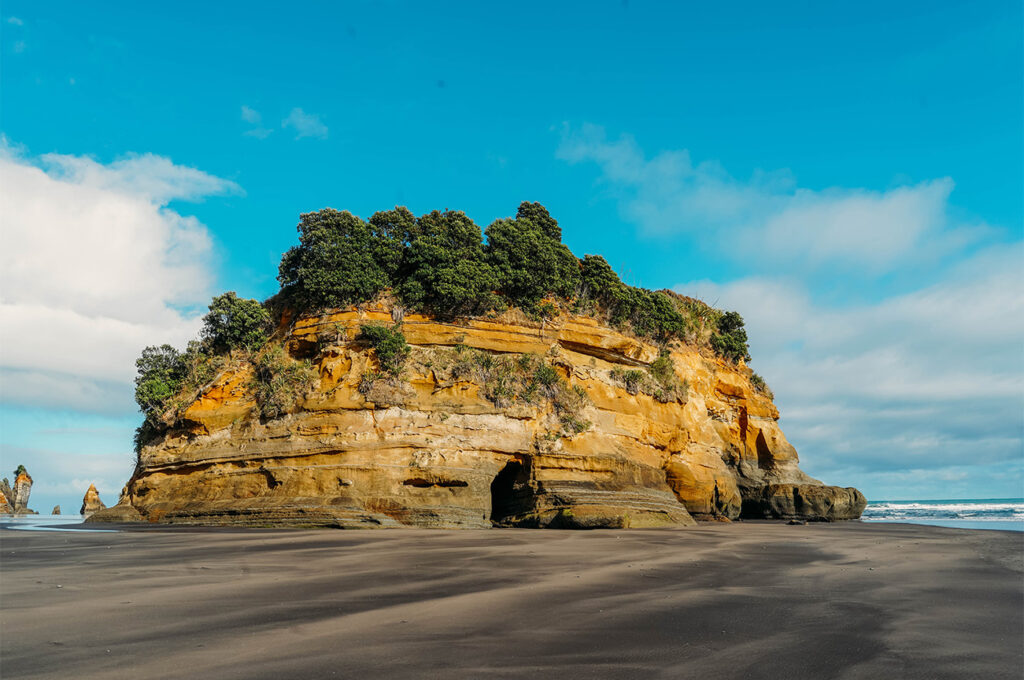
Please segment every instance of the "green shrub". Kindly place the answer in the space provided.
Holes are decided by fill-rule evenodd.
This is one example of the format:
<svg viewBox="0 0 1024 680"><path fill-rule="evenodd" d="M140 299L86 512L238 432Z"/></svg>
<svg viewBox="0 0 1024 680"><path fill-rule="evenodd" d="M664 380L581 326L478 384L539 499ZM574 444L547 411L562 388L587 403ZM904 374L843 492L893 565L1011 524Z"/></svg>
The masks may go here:
<svg viewBox="0 0 1024 680"><path fill-rule="evenodd" d="M399 326L389 328L382 325L361 325L359 334L357 339L367 342L375 350L379 364L382 370L393 376L399 375L410 352L410 348Z"/></svg>
<svg viewBox="0 0 1024 680"><path fill-rule="evenodd" d="M611 374L612 378L621 382L630 394L638 394L646 376L644 372L639 370L634 370L612 369Z"/></svg>
<svg viewBox="0 0 1024 680"><path fill-rule="evenodd" d="M146 418L155 421L165 410L171 398L178 394L185 377L186 369L180 353L170 345L166 344L160 346L150 346L145 348L136 362L137 375L135 379L135 401Z"/></svg>
<svg viewBox="0 0 1024 680"><path fill-rule="evenodd" d="M546 364L539 364L534 371L534 379L540 386L549 387L556 384L560 379L558 372L552 367Z"/></svg>
<svg viewBox="0 0 1024 680"><path fill-rule="evenodd" d="M650 364L649 369L652 376L660 383L665 384L675 379L674 367L672 363L670 353L666 350L662 350L656 360Z"/></svg>
<svg viewBox="0 0 1024 680"><path fill-rule="evenodd" d="M676 401L685 396L688 390L688 385L686 381L680 382L675 372L668 349L662 349L657 358L647 367L647 371L636 370L612 369L610 373L610 377L624 386L627 392L634 395L642 392L651 396L663 403Z"/></svg>
<svg viewBox="0 0 1024 680"><path fill-rule="evenodd" d="M191 340L185 353L179 352L169 345L146 347L136 362L137 374L135 381L135 400L144 416L144 422L135 430L134 445L137 454L148 443L167 428L165 418L170 415L177 415L194 400L197 391L215 377L224 364L225 359L221 357L212 357L206 354L206 344Z"/></svg>
<svg viewBox="0 0 1024 680"><path fill-rule="evenodd" d="M741 315L735 312L724 312L718 320L716 332L712 336L710 340L713 349L721 356L736 364L741 360L750 361L747 335Z"/></svg>
<svg viewBox="0 0 1024 680"><path fill-rule="evenodd" d="M251 350L257 349L265 342L270 326L270 317L263 305L254 299L238 298L235 292L230 291L214 298L209 306L209 313L204 317L201 337L212 352L217 354L240 348Z"/></svg>
<svg viewBox="0 0 1024 680"><path fill-rule="evenodd" d="M770 399L774 398L773 394L763 377L755 372L751 372L750 381L756 390L764 394Z"/></svg>
<svg viewBox="0 0 1024 680"><path fill-rule="evenodd" d="M586 429L590 424L578 415L589 401L583 389L578 386L570 386L555 368L533 354L524 354L517 356L497 355L481 350L457 345L449 350L434 350L433 370L441 377L448 375L455 380L473 381L481 387L481 393L496 406L504 408L519 404L538 404L544 399L551 403L559 419L568 418L564 430L573 434Z"/></svg>
<svg viewBox="0 0 1024 680"><path fill-rule="evenodd" d="M385 377L386 373L375 371L365 371L360 378L360 382L357 388L360 393L365 396L369 393L375 383Z"/></svg>

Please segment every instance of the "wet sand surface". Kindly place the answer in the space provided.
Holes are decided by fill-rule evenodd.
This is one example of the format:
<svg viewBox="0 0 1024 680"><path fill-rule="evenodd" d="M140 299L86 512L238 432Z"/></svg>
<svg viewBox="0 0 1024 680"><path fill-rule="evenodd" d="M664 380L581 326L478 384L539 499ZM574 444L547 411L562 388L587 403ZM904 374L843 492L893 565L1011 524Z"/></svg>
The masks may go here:
<svg viewBox="0 0 1024 680"><path fill-rule="evenodd" d="M1024 672L1024 533L856 523L799 526L747 522L703 525L692 529L578 532L514 530L464 531L399 530L354 532L323 531L156 529L105 533L0 531L0 675L4 678L390 678L929 678L1021 678Z"/></svg>

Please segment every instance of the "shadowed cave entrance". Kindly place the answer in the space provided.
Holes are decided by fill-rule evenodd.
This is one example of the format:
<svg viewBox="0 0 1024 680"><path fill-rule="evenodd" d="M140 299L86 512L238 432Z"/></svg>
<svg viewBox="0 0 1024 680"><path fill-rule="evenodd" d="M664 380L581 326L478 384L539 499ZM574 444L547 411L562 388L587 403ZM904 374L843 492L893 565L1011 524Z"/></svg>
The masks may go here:
<svg viewBox="0 0 1024 680"><path fill-rule="evenodd" d="M491 498L491 511L490 520L495 524L501 524L508 516L516 514L518 504L515 491L516 482L523 472L523 463L514 460L507 463L493 480L490 486Z"/></svg>

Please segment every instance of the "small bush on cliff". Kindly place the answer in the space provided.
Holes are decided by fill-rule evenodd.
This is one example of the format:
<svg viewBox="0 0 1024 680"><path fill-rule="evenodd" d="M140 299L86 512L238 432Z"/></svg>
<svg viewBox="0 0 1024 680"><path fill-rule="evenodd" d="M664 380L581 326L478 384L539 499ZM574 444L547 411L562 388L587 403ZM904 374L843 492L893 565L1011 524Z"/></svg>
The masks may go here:
<svg viewBox="0 0 1024 680"><path fill-rule="evenodd" d="M375 350L381 369L393 376L399 376L410 352L410 348L403 334L398 326L390 328L382 325L361 325L358 339L366 342Z"/></svg>
<svg viewBox="0 0 1024 680"><path fill-rule="evenodd" d="M614 325L629 328L638 335L661 341L674 337L682 337L688 327L687 320L673 300L663 292L637 288L624 284L603 257L586 255L581 265L580 293L583 307L589 300L605 311Z"/></svg>
<svg viewBox="0 0 1024 680"><path fill-rule="evenodd" d="M747 335L741 315L736 312L724 312L718 320L716 332L712 336L710 342L715 351L721 356L736 364L741 360L750 361Z"/></svg>
<svg viewBox="0 0 1024 680"><path fill-rule="evenodd" d="M233 349L256 350L265 342L270 324L269 314L262 304L256 300L239 298L233 290L213 298L209 308L209 313L204 317L201 337L212 352L218 354L228 352Z"/></svg>
<svg viewBox="0 0 1024 680"><path fill-rule="evenodd" d="M657 358L648 367L647 371L636 370L612 369L610 373L610 377L624 386L627 392L634 395L642 392L654 397L658 401L664 403L678 401L686 395L688 388L686 381L681 381L677 378L668 349L663 349Z"/></svg>
<svg viewBox="0 0 1024 680"><path fill-rule="evenodd" d="M288 413L313 385L316 375L309 360L297 361L288 356L281 345L275 345L259 356L254 366L253 386L260 415L266 419L274 418Z"/></svg>
<svg viewBox="0 0 1024 680"><path fill-rule="evenodd" d="M621 382L628 392L634 395L639 392L646 376L643 371L637 370L625 370L616 368L612 370L610 374L613 379Z"/></svg>
<svg viewBox="0 0 1024 680"><path fill-rule="evenodd" d="M767 396L770 400L774 398L772 391L767 384L763 377L755 372L751 372L750 381L756 390Z"/></svg>

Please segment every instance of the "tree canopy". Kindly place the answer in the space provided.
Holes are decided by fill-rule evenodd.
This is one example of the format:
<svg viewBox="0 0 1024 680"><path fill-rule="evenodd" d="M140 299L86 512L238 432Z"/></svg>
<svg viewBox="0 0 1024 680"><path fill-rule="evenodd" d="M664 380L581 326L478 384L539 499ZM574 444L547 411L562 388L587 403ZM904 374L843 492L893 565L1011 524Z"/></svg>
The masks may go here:
<svg viewBox="0 0 1024 680"><path fill-rule="evenodd" d="M214 298L209 306L209 313L204 317L201 337L213 353L223 353L235 348L257 349L264 342L270 321L270 315L261 303L253 299L238 298L235 292L230 291Z"/></svg>
<svg viewBox="0 0 1024 680"><path fill-rule="evenodd" d="M135 381L135 400L143 414L148 418L158 416L161 409L177 392L185 376L185 367L179 352L169 344L146 347L136 362L137 374Z"/></svg>
<svg viewBox="0 0 1024 680"><path fill-rule="evenodd" d="M298 227L300 244L286 252L281 261L278 279L281 284L283 297L299 309L319 309L346 305L371 299L390 283L384 268L378 258L385 250L381 237L372 230L369 224L347 212L328 208L320 211L301 215Z"/></svg>

